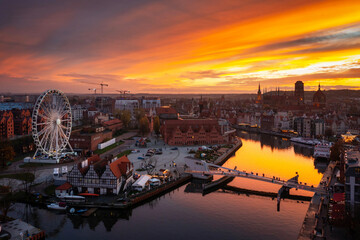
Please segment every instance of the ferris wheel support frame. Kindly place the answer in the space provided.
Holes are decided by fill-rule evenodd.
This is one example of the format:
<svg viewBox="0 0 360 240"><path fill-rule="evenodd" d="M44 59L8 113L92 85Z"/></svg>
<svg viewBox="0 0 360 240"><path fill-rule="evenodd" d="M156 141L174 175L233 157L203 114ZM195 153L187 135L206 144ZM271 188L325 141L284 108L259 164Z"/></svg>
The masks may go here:
<svg viewBox="0 0 360 240"><path fill-rule="evenodd" d="M58 164L61 155L68 146L70 150L69 154L74 152L69 142L72 126L72 120L71 107L68 99L62 91L54 89L49 89L41 94L34 105L32 117L32 136L36 146L36 150L33 158L34 160L39 152L44 155L50 157L54 157ZM44 100L48 95L52 95L51 104L47 103L47 106L44 102ZM47 120L43 123L38 123L39 116ZM45 125L39 132L38 130L38 125ZM54 139L56 151L53 150ZM61 119L67 115L67 119L63 120L63 119ZM54 96L60 96L60 98L54 98ZM61 144L59 144L59 138L61 138ZM40 108L43 112L39 113ZM65 125L61 124L65 121ZM39 137L44 134L41 139ZM51 139L49 142L47 138ZM47 148L47 144L49 144L48 149Z"/></svg>

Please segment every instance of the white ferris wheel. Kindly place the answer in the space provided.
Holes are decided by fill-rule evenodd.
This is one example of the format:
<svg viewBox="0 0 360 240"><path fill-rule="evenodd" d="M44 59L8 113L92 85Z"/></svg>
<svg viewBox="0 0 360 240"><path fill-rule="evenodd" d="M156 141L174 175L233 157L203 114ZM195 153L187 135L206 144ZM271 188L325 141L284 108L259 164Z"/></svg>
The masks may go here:
<svg viewBox="0 0 360 240"><path fill-rule="evenodd" d="M34 106L32 117L32 135L37 149L35 153L34 158L36 157L38 153L50 158L55 158L57 162L58 160L64 152L73 152L73 150L69 143L72 125L72 119L70 103L65 95L62 91L52 89L44 92L39 96ZM69 150L66 150L68 146Z"/></svg>

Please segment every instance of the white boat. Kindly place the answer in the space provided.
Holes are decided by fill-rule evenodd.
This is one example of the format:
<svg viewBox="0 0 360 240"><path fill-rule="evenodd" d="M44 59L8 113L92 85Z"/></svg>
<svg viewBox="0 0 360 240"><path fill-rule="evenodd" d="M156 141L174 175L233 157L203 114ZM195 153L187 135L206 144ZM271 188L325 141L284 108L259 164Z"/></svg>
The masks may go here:
<svg viewBox="0 0 360 240"><path fill-rule="evenodd" d="M329 159L331 151L330 150L332 145L330 144L332 143L319 143L321 144L317 144L314 148L314 155L313 153L314 158L324 158Z"/></svg>
<svg viewBox="0 0 360 240"><path fill-rule="evenodd" d="M314 146L322 142L318 141L320 140L310 138L294 137L295 138L291 138L290 141L297 143L301 143L302 144Z"/></svg>
<svg viewBox="0 0 360 240"><path fill-rule="evenodd" d="M60 199L62 199L67 202L81 202L85 201L85 197L81 196L73 195L65 195L65 196Z"/></svg>
<svg viewBox="0 0 360 240"><path fill-rule="evenodd" d="M47 206L48 209L56 210L60 210L62 211L67 209L65 208L67 208L65 203L61 202L59 203L52 203L48 205Z"/></svg>

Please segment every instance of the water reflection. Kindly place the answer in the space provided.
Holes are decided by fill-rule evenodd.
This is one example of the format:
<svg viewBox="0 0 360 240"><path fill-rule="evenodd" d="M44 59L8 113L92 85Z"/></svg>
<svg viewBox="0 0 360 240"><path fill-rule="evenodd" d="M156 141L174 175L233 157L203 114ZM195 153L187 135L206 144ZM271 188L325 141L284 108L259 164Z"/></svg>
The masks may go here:
<svg viewBox="0 0 360 240"><path fill-rule="evenodd" d="M204 196L193 192L201 192L202 183L196 182L181 187L132 210L99 210L93 215L86 218L76 215L57 214L44 209L32 208L19 203L9 214L13 217L27 219L30 223L46 231L48 239L115 239L119 238L138 239L158 239L168 235L170 239L191 239L195 237L201 239L296 239L309 203L303 203L292 200L281 201L281 212L276 212L276 199L232 191L237 188L249 189L276 193L280 186L278 185L241 178L235 178L229 185L234 187L231 191L222 189ZM239 133L243 140L243 147L238 150L235 155L226 162L224 166L233 168L237 165L239 170L251 171L279 177L283 179L289 179L299 172L301 181L314 185L318 183L322 175L314 166L314 162L308 148L298 147L283 139L265 135ZM299 191L290 194L304 195Z"/></svg>

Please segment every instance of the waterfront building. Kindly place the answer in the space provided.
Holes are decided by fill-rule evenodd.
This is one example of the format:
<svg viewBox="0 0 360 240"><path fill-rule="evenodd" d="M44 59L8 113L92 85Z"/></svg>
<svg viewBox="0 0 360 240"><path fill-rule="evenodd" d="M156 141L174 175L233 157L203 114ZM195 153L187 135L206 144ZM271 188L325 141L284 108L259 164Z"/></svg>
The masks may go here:
<svg viewBox="0 0 360 240"><path fill-rule="evenodd" d="M218 120L214 119L180 119L176 120L164 120L160 130L165 142L170 145L203 145L222 144L234 141L234 133L222 133ZM231 134L225 138L224 134Z"/></svg>
<svg viewBox="0 0 360 240"><path fill-rule="evenodd" d="M325 121L322 119L316 118L318 119L313 120L312 123L312 136L315 137L321 137L325 135Z"/></svg>
<svg viewBox="0 0 360 240"><path fill-rule="evenodd" d="M118 194L122 188L123 188L131 181L132 177L133 169L133 165L125 155L120 158L115 158L110 160L106 159L102 159L97 155L95 155L74 166L72 170L68 174L67 180L78 192L85 193L91 193L103 195L106 194Z"/></svg>
<svg viewBox="0 0 360 240"><path fill-rule="evenodd" d="M294 123L294 129L297 133L303 137L304 137L308 138L312 136L311 132L312 126L312 122L310 118L304 117L297 117L299 118L295 118Z"/></svg>
<svg viewBox="0 0 360 240"><path fill-rule="evenodd" d="M261 128L262 130L271 131L274 129L275 120L274 115L272 111L268 111L270 112L263 113L261 116Z"/></svg>

